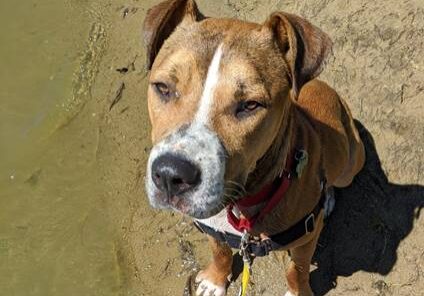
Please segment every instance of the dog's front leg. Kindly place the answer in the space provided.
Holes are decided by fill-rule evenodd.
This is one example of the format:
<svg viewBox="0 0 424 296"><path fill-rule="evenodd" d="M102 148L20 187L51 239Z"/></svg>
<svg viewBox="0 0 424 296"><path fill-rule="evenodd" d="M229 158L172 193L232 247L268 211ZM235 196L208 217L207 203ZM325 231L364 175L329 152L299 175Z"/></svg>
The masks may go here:
<svg viewBox="0 0 424 296"><path fill-rule="evenodd" d="M229 277L231 273L233 256L232 258L232 251L227 244L219 242L210 236L208 236L210 246L212 250L213 256L212 262L208 266L207 268L199 272L196 278L196 282L200 284L196 292L196 295L201 295L224 296L226 293L226 289Z"/></svg>
<svg viewBox="0 0 424 296"><path fill-rule="evenodd" d="M284 296L312 296L314 295L309 283L310 275L310 266L313 255L315 251L319 236L323 227L323 215L321 214L316 225L316 229L314 231L313 238L307 242L307 243L290 249L290 253L291 261L287 270L286 273L287 282L289 287L289 291Z"/></svg>

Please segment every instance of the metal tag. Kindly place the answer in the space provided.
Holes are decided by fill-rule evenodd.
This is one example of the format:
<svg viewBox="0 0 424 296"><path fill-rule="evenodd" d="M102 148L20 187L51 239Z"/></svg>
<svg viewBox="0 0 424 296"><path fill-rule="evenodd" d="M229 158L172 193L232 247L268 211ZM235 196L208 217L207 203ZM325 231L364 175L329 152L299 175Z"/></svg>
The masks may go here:
<svg viewBox="0 0 424 296"><path fill-rule="evenodd" d="M308 153L304 150L300 150L296 152L295 158L297 162L297 165L295 170L298 178L300 178L304 169L306 166L308 162Z"/></svg>

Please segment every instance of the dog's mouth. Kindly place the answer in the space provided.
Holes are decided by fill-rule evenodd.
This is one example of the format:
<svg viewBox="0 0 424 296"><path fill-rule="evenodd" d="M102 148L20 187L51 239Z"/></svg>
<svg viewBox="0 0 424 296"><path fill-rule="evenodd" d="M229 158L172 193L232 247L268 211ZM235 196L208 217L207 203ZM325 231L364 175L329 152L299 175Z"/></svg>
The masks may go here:
<svg viewBox="0 0 424 296"><path fill-rule="evenodd" d="M154 208L174 210L197 219L208 218L216 214L225 207L224 189L225 159L226 152L216 134L203 126L196 126L196 128L183 128L172 134L154 146L151 152L147 168L146 187L150 203Z"/></svg>
<svg viewBox="0 0 424 296"><path fill-rule="evenodd" d="M201 206L194 205L190 197L182 196L173 196L169 198L164 196L162 193L158 192L153 198L156 202L151 202L151 205L155 208L165 210L169 210L178 212L196 219L206 219L218 214L221 210L225 208L225 204L220 202L214 205L212 204Z"/></svg>
<svg viewBox="0 0 424 296"><path fill-rule="evenodd" d="M204 219L212 217L220 212L230 204L235 202L244 196L241 192L244 192L243 186L235 182L226 182L226 186L218 190L223 193L221 195L213 196L208 195L208 190L204 193L195 191L177 195L168 196L163 191L157 190L152 198L150 198L152 206L156 208L176 211L196 219ZM217 202L207 202L199 207L194 201L199 199L208 200L212 201L217 200Z"/></svg>

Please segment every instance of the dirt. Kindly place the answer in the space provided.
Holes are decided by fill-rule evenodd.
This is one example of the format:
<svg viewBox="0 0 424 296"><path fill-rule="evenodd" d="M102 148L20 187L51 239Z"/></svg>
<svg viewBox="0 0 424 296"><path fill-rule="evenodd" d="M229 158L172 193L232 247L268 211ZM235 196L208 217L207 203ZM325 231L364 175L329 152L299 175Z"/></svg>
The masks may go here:
<svg viewBox="0 0 424 296"><path fill-rule="evenodd" d="M320 77L331 85L349 102L367 149L367 164L350 187L336 192L337 202L335 211L322 234L313 264L311 282L316 295L424 295L424 217L420 214L424 204L424 60L424 0L363 0L267 1L199 0L200 9L208 16L234 17L262 23L272 11L282 10L298 14L308 19L329 34L334 42L333 53L324 72ZM151 146L146 101L146 78L141 32L142 22L147 9L160 1L116 0L107 4L114 13L105 32L108 40L92 92L100 120L100 133L97 157L101 167L101 181L110 213L121 234L116 243L116 253L122 286L121 293L127 295L182 295L188 277L208 262L210 256L205 237L194 229L189 219L173 213L153 211L149 206L144 191L145 163ZM285 291L284 260L272 255L255 261L250 295L282 295ZM231 283L229 295L236 295L237 283Z"/></svg>

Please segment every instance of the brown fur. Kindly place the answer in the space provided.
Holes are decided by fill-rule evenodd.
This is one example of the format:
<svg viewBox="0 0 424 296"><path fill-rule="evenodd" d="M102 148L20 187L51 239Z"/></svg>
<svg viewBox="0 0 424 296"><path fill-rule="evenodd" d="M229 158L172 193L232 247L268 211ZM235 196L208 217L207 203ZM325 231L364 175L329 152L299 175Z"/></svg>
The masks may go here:
<svg viewBox="0 0 424 296"><path fill-rule="evenodd" d="M211 124L228 152L228 159L225 177L227 181L240 183L251 193L255 193L275 178L284 166L289 151L298 148L308 151L309 162L301 178L293 181L285 197L271 214L254 228L254 232L265 234L281 232L297 222L314 208L320 196L320 181L325 177L329 186L343 187L349 185L364 163L364 149L346 103L325 83L314 79L320 72L331 49L331 41L322 31L299 17L281 12L275 13L262 25L230 19L205 19L192 0L171 0L159 4L148 13L145 23L145 39L147 50L147 66L151 69L150 82L166 82L178 99L166 104L160 101L152 86L148 89L149 109L152 126L152 140L156 143L180 127L189 124L193 120L211 59L219 44L224 44L225 48L220 74L222 78L216 91L211 112ZM291 251L293 262L286 273L290 290L297 295L313 295L309 285L309 265L323 224L321 214L316 230L286 247ZM231 268L231 252L228 247L210 238L214 258L212 263L203 273L209 280L218 285L224 285ZM259 100L268 107L243 120L237 120L234 116L234 104L241 100Z"/></svg>

